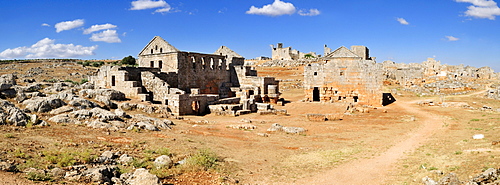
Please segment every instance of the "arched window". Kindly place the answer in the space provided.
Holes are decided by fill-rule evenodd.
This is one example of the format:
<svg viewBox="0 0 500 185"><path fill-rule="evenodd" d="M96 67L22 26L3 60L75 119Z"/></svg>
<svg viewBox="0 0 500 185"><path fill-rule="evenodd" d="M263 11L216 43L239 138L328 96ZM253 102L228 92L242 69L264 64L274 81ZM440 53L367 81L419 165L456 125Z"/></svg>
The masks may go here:
<svg viewBox="0 0 500 185"><path fill-rule="evenodd" d="M151 49L151 54L153 54L153 49Z"/></svg>
<svg viewBox="0 0 500 185"><path fill-rule="evenodd" d="M162 48L160 48L160 53L162 53Z"/></svg>

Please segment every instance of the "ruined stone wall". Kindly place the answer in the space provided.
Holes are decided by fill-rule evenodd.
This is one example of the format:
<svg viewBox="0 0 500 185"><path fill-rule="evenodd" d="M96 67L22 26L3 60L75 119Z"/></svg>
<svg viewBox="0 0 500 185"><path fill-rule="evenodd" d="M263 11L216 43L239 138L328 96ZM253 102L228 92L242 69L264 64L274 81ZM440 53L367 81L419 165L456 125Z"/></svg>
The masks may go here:
<svg viewBox="0 0 500 185"><path fill-rule="evenodd" d="M370 60L359 60L347 58L338 58L321 64L319 63L305 66L304 77L304 87L306 95L306 99L310 101L335 102L357 102L372 105L381 105L382 101L382 70L380 65L375 65L375 62Z"/></svg>
<svg viewBox="0 0 500 185"><path fill-rule="evenodd" d="M220 98L216 95L200 95L180 94L172 94L168 96L167 105L169 111L176 115L202 115L203 113L207 113L208 109L208 105L218 100Z"/></svg>
<svg viewBox="0 0 500 185"><path fill-rule="evenodd" d="M180 52L178 60L179 68L178 79L179 83L178 88L179 88L189 93L191 88L199 88L201 94L219 94L219 88L225 83L231 81L230 74L225 56L206 54L193 53L185 52Z"/></svg>
<svg viewBox="0 0 500 185"><path fill-rule="evenodd" d="M163 103L161 104L165 104L166 98L170 92L169 93L170 86L168 83L161 79L157 77L152 73L148 71L145 71L141 72L141 79L142 85L148 92L152 92L152 97L150 98L154 101L159 101Z"/></svg>
<svg viewBox="0 0 500 185"><path fill-rule="evenodd" d="M142 55L139 58L138 63L139 67L157 68L161 70L163 72L178 72L178 57L179 53L177 52L173 52L169 53L158 53L154 54Z"/></svg>

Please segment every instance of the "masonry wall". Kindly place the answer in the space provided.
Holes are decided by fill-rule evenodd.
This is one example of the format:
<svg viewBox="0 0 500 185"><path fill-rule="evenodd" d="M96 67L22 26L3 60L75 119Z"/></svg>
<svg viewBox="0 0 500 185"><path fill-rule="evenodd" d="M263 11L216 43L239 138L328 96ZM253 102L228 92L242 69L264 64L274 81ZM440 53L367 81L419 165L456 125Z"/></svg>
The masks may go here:
<svg viewBox="0 0 500 185"><path fill-rule="evenodd" d="M374 61L368 60L359 60L348 58L338 58L322 64L311 64L305 67L304 78L305 76L304 86L306 97L310 102L315 100L314 94L316 90L320 102L358 102L363 104L376 105L381 105L382 101L382 87L383 77L380 65L376 65Z"/></svg>
<svg viewBox="0 0 500 185"><path fill-rule="evenodd" d="M180 52L178 60L179 66L178 80L179 82L178 88L189 92L191 88L200 88L200 94L219 94L219 88L223 86L224 83L230 82L230 75L226 61L225 56L205 54L182 52Z"/></svg>
<svg viewBox="0 0 500 185"><path fill-rule="evenodd" d="M157 53L145 55L143 55L139 58L138 63L139 67L142 67L155 68L159 69L163 72L178 72L178 58L179 52L172 52L168 53Z"/></svg>

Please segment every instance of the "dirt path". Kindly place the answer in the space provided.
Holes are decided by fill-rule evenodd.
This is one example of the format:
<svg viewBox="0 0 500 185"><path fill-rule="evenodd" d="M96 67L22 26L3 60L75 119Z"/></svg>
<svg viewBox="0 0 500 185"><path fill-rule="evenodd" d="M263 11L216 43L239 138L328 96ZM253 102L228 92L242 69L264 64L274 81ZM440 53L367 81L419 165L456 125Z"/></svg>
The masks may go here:
<svg viewBox="0 0 500 185"><path fill-rule="evenodd" d="M413 151L425 142L428 137L434 134L437 130L441 129L444 122L442 117L420 109L410 102L398 102L390 106L390 109L395 110L402 110L416 116L417 120L421 125L418 129L409 133L404 136L394 138L402 141L387 149L388 150L375 157L367 159L360 159L348 162L326 172L310 178L303 179L295 184L342 184L340 185L348 184L352 185L361 184L365 185L368 184L383 184L389 177L389 173L395 169L394 165L397 161Z"/></svg>

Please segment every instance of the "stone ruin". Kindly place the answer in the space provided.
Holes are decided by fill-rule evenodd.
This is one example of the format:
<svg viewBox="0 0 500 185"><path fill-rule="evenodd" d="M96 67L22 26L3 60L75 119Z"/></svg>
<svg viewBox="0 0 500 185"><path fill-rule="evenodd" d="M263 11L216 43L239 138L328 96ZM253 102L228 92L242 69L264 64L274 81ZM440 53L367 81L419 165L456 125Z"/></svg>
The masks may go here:
<svg viewBox="0 0 500 185"><path fill-rule="evenodd" d="M276 103L279 98L279 82L273 77L258 77L257 72L249 66L244 66L244 58L235 52L224 46L220 47L214 54L208 54L180 51L157 35L147 44L139 54L138 67L104 66L100 68L96 76L91 77L89 81L99 88L110 88L123 92L128 98L151 102L164 105L168 111L175 115L201 115L215 111L228 113L240 111L242 113L257 111L257 103Z"/></svg>
<svg viewBox="0 0 500 185"><path fill-rule="evenodd" d="M481 86L477 83L483 80L498 79L500 75L496 73L489 67L483 67L479 68L461 65L455 65L457 66L443 64L433 58L429 58L420 64L416 63L405 64L403 63L397 63L390 61L384 61L382 64L384 72L384 83L391 84L398 84L405 88L404 90L413 92L423 95L458 94L462 94L478 88Z"/></svg>
<svg viewBox="0 0 500 185"><path fill-rule="evenodd" d="M311 58L318 58L318 55L314 52L304 53L292 48L293 47L287 47L283 48L283 43L278 43L276 48L274 45L270 45L272 49L272 60L295 60Z"/></svg>
<svg viewBox="0 0 500 185"><path fill-rule="evenodd" d="M329 102L334 103L338 102L349 103L358 103L368 105L382 105L383 96L382 89L383 82L381 65L376 65L375 58L370 57L368 48L364 46L353 46L349 49L343 46L333 51L328 53L317 63L309 64L304 67L304 87L306 101L319 102Z"/></svg>

